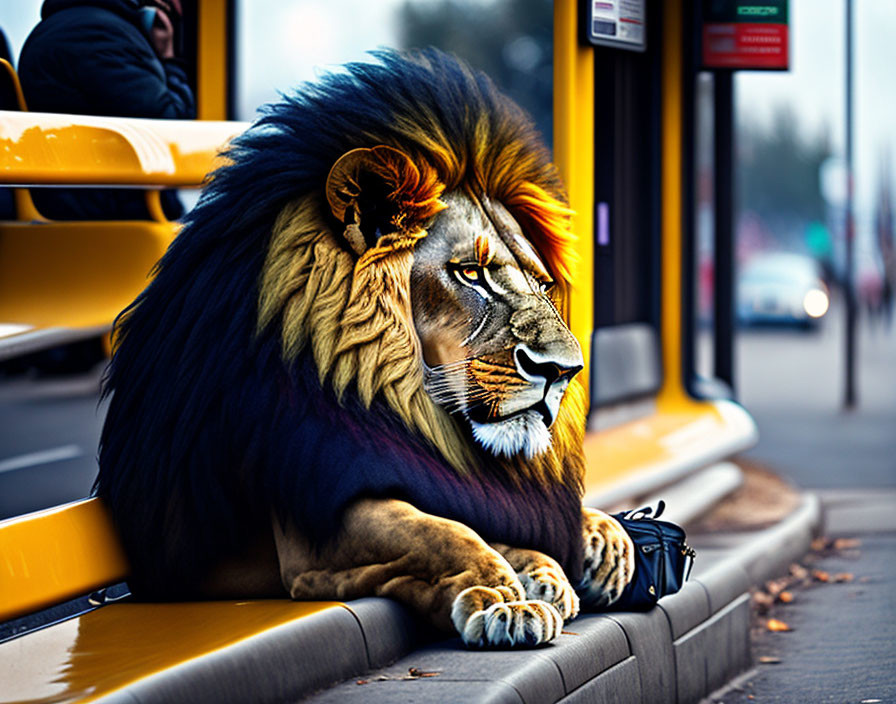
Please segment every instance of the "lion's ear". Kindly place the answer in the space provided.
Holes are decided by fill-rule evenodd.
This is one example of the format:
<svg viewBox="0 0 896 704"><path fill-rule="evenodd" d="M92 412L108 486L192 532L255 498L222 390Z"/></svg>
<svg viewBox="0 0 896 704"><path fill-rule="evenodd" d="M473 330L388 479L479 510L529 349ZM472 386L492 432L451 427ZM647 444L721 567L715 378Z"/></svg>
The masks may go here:
<svg viewBox="0 0 896 704"><path fill-rule="evenodd" d="M425 164L421 170L405 153L391 147L380 145L370 148L354 149L341 156L332 167L326 180L326 198L334 216L345 225L344 236L353 250L359 255L375 244L382 234L412 227L441 210L445 206L438 199L443 189L432 168Z"/></svg>

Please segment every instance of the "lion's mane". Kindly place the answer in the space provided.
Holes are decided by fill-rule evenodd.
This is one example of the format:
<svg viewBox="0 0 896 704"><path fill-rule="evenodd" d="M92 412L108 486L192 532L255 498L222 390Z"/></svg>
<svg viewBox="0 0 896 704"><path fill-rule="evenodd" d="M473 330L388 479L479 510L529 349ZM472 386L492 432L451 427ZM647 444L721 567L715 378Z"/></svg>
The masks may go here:
<svg viewBox="0 0 896 704"><path fill-rule="evenodd" d="M409 276L415 241L426 234L422 227L441 206L437 196L458 189L500 200L516 218L564 290L572 269L568 211L558 175L529 119L485 77L439 51L413 53L375 52L376 63L353 64L265 108L260 119L227 149L227 165L215 172L183 229L157 267L154 280L115 323L116 351L107 373L105 390L111 397L101 441L96 492L108 502L132 563L132 589L159 596L188 594L220 557L240 553L275 513L290 518L319 547L337 533L342 509L360 496L385 496L409 500L422 510L461 521L488 540L538 549L557 558L573 580L581 571L580 507L585 396L577 382L570 385L553 429L553 448L536 460L498 460L475 445L468 431L430 401L423 388L420 354L411 319ZM332 164L349 149L387 145L410 155L417 172L397 175L409 183L402 224L356 260L339 239L322 190Z"/></svg>

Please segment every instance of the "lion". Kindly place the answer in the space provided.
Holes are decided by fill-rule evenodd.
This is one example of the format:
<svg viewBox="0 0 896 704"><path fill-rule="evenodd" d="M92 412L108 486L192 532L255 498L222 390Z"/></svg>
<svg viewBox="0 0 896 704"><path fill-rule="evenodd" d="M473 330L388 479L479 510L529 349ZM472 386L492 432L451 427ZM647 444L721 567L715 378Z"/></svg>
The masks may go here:
<svg viewBox="0 0 896 704"><path fill-rule="evenodd" d="M110 400L101 439L96 493L109 506L131 564L130 589L141 598L168 599L286 595L296 599L350 599L373 595L394 598L472 647L530 647L553 640L581 608L605 608L617 599L634 574L634 550L628 535L610 515L582 506L585 393L575 376L583 366L582 352L559 311L574 270L569 209L557 171L529 118L484 76L448 55L432 49L416 52L378 51L372 63L354 63L265 108L258 121L230 145L145 291L118 317L104 389Z"/></svg>

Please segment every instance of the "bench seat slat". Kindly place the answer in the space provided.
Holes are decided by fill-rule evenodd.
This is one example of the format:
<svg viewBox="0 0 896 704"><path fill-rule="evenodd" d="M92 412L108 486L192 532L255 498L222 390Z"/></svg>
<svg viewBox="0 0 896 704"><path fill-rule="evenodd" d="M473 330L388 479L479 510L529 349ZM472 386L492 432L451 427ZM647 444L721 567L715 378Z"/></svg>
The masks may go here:
<svg viewBox="0 0 896 704"><path fill-rule="evenodd" d="M125 579L128 569L128 564L108 512L98 499L89 499L0 522L0 621L5 621L90 592Z"/></svg>
<svg viewBox="0 0 896 704"><path fill-rule="evenodd" d="M649 414L644 417L586 435L584 445L586 461L585 492L585 505L607 508L618 501L649 493L684 476L750 447L757 441L758 433L755 422L742 407L732 401L696 401L683 396L672 398L660 396Z"/></svg>

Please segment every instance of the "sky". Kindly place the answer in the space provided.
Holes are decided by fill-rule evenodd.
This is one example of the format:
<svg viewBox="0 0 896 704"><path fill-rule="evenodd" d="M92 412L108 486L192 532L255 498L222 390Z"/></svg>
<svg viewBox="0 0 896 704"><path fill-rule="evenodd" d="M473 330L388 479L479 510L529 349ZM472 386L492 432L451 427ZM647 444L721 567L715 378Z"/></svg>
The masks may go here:
<svg viewBox="0 0 896 704"><path fill-rule="evenodd" d="M317 71L330 69L346 61L363 59L367 50L397 43L396 11L405 0L239 0L238 5L238 117L251 120L255 107L302 81L313 79ZM788 72L739 72L736 81L738 120L765 123L779 106L790 106L807 135L828 129L835 153L842 155L844 142L844 68L845 0L790 0L791 68ZM854 0L854 150L859 238L869 239L870 220L876 198L882 164L885 159L896 177L896 99L896 0ZM0 5L0 26L6 31L15 55L39 15L40 0L4 0ZM413 0L424 5L428 0Z"/></svg>
<svg viewBox="0 0 896 704"><path fill-rule="evenodd" d="M238 24L241 28L238 47L238 89L237 104L241 119L251 119L255 109L259 104L276 99L278 92L286 91L300 82L312 80L318 72L334 68L349 61L365 60L366 52L381 46L395 46L398 40L398 29L395 19L396 10L405 0L251 0L238 3Z"/></svg>

